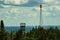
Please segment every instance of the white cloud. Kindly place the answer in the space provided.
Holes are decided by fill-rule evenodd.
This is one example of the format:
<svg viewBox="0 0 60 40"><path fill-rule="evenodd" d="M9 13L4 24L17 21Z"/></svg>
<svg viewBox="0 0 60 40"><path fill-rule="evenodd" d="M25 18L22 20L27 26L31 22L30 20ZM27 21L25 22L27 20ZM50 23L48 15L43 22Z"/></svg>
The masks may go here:
<svg viewBox="0 0 60 40"><path fill-rule="evenodd" d="M56 16L56 14L53 14L53 16Z"/></svg>
<svg viewBox="0 0 60 40"><path fill-rule="evenodd" d="M59 12L60 14L60 5L59 4L57 5L55 4L54 6L53 4L51 5L47 6L49 5L43 5L43 10L42 8L43 12L43 15L46 16L56 16L60 15Z"/></svg>
<svg viewBox="0 0 60 40"><path fill-rule="evenodd" d="M0 0L0 1L4 1L2 0Z"/></svg>
<svg viewBox="0 0 60 40"><path fill-rule="evenodd" d="M11 13L19 13L19 9L17 8L12 8L8 11Z"/></svg>
<svg viewBox="0 0 60 40"><path fill-rule="evenodd" d="M12 17L9 16L4 16L8 19Z"/></svg>
<svg viewBox="0 0 60 40"><path fill-rule="evenodd" d="M30 9L30 11L27 9L22 9L24 8L20 9L22 8L15 8L17 7L9 9L9 14L11 14L9 16L13 17L11 15L15 15L13 16L14 19L21 18L27 18L31 17L33 17L31 18L36 17L36 13L31 11Z"/></svg>
<svg viewBox="0 0 60 40"><path fill-rule="evenodd" d="M56 0L42 0L47 3L54 2Z"/></svg>
<svg viewBox="0 0 60 40"><path fill-rule="evenodd" d="M2 15L4 13L0 11L0 15Z"/></svg>
<svg viewBox="0 0 60 40"><path fill-rule="evenodd" d="M36 14L30 13L32 14L28 14L28 17L36 17L38 15Z"/></svg>
<svg viewBox="0 0 60 40"><path fill-rule="evenodd" d="M50 16L52 14L49 12L48 11L45 6L44 8L43 6L42 11L43 16ZM40 7L38 6L32 8L35 10L35 11L40 13ZM30 14L27 16L31 16L36 14ZM39 16L40 16L40 15L39 14Z"/></svg>
<svg viewBox="0 0 60 40"><path fill-rule="evenodd" d="M60 5L53 5L49 7L46 7L50 9L48 10L55 11L53 10L60 11Z"/></svg>
<svg viewBox="0 0 60 40"><path fill-rule="evenodd" d="M59 4L60 2L60 1L56 1L55 4Z"/></svg>
<svg viewBox="0 0 60 40"><path fill-rule="evenodd" d="M28 2L28 0L4 0L4 3L7 4L17 4L18 5L23 4Z"/></svg>
<svg viewBox="0 0 60 40"><path fill-rule="evenodd" d="M1 3L1 4L14 6L27 6L25 7L29 6L27 7L31 6L30 7L34 6L38 6L41 2L41 0L2 0L4 1L0 1Z"/></svg>
<svg viewBox="0 0 60 40"><path fill-rule="evenodd" d="M12 6L8 5L3 5L1 4L0 6L4 7L2 8L8 8Z"/></svg>
<svg viewBox="0 0 60 40"><path fill-rule="evenodd" d="M36 6L38 7L33 7L36 11L40 11L40 7Z"/></svg>
<svg viewBox="0 0 60 40"><path fill-rule="evenodd" d="M60 3L60 1L58 0L43 0L44 3L51 4L56 4Z"/></svg>
<svg viewBox="0 0 60 40"><path fill-rule="evenodd" d="M47 11L43 11L42 15L43 13L43 16L50 16L52 14Z"/></svg>
<svg viewBox="0 0 60 40"><path fill-rule="evenodd" d="M50 11L45 8L45 11L44 9L42 13L44 17L45 16L50 17L48 16L52 17L50 16L56 16L56 13L48 12ZM52 7L51 10L53 10Z"/></svg>
<svg viewBox="0 0 60 40"><path fill-rule="evenodd" d="M57 10L60 10L60 6L55 6Z"/></svg>

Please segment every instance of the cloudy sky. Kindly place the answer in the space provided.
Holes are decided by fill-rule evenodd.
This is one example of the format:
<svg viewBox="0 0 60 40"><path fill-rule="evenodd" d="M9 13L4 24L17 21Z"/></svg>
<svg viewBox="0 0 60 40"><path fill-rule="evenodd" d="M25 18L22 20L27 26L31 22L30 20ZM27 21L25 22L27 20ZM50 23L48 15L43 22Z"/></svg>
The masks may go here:
<svg viewBox="0 0 60 40"><path fill-rule="evenodd" d="M43 12L42 11L43 17L43 25L60 25L60 0L0 0L0 20L4 20L5 25L8 26L19 26L21 22L22 23L26 23L28 27L29 26L32 26L39 25L40 19L39 20L40 16L40 10L39 5L42 4L43 6L42 10Z"/></svg>

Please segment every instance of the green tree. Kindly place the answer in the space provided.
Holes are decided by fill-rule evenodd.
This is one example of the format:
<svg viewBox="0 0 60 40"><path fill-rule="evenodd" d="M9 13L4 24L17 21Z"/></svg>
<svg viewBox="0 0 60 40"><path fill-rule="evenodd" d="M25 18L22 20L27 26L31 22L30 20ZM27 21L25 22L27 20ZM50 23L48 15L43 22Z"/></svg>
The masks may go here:
<svg viewBox="0 0 60 40"><path fill-rule="evenodd" d="M7 40L7 39L6 36L7 38L4 26L4 24L3 20L1 20L0 29L0 40Z"/></svg>

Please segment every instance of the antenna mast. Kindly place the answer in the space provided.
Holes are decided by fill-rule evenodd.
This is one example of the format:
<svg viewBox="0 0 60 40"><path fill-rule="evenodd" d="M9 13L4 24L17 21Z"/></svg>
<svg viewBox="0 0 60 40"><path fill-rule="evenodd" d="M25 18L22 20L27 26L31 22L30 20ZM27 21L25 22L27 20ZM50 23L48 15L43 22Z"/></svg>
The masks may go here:
<svg viewBox="0 0 60 40"><path fill-rule="evenodd" d="M42 23L43 23L42 20L42 3L40 6L40 26L42 27L43 26Z"/></svg>

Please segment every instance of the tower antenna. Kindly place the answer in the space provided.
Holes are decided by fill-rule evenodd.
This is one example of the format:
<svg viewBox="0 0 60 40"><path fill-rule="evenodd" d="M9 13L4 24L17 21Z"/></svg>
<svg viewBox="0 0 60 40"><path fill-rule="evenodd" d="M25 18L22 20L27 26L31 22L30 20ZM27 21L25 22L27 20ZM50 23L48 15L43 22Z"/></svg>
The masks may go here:
<svg viewBox="0 0 60 40"><path fill-rule="evenodd" d="M43 26L42 23L43 23L42 18L42 3L40 6L40 26L42 27Z"/></svg>

